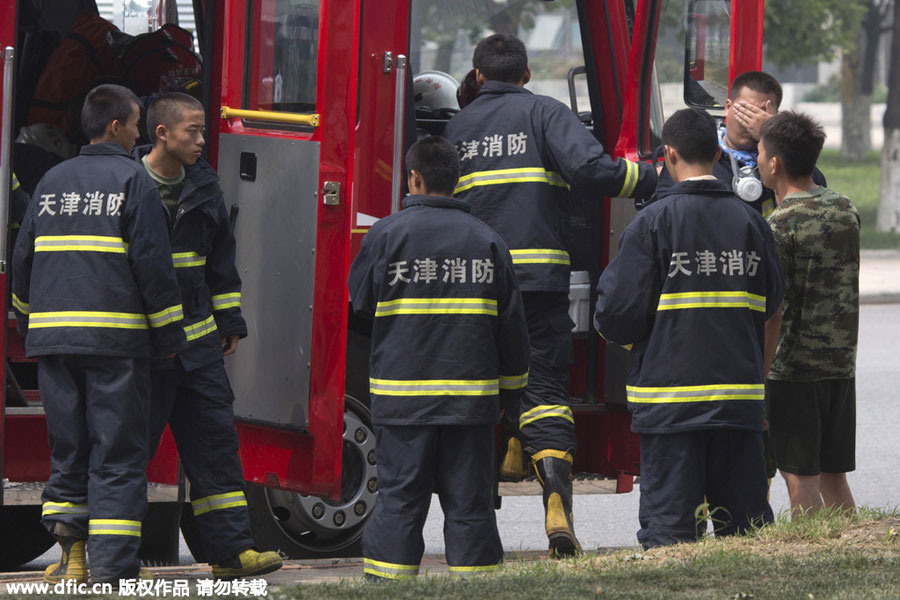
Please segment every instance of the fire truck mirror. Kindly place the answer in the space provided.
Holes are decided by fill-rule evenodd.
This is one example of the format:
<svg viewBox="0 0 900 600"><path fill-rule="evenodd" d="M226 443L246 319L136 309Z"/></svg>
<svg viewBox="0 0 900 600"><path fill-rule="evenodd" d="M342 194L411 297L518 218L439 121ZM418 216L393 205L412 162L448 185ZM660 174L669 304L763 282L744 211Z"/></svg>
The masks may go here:
<svg viewBox="0 0 900 600"><path fill-rule="evenodd" d="M727 97L730 54L730 32L731 20L729 4L718 0L693 0L687 4L687 34L685 38L685 51L683 99L687 105L704 108L722 108Z"/></svg>
<svg viewBox="0 0 900 600"><path fill-rule="evenodd" d="M248 181L256 181L257 165L257 157L255 153L246 152L242 152L240 156L240 179Z"/></svg>

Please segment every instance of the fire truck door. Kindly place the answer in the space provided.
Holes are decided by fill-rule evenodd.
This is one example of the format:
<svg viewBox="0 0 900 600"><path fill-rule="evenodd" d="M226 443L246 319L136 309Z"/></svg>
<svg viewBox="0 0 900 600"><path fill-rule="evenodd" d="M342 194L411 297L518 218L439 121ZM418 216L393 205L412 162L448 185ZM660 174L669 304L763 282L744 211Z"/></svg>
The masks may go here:
<svg viewBox="0 0 900 600"><path fill-rule="evenodd" d="M3 313L5 318L7 311L6 305L8 265L11 258L8 254L9 243L7 226L9 213L12 178L11 157L13 130L12 124L14 100L13 85L15 66L15 44L16 2L3 2L0 7L0 71L2 78L0 85L0 297L3 301ZM3 481L3 460L6 391L6 374L5 369L0 369L0 481ZM5 357L6 340L6 322L0 329L0 347ZM0 507L3 503L3 487L0 483Z"/></svg>

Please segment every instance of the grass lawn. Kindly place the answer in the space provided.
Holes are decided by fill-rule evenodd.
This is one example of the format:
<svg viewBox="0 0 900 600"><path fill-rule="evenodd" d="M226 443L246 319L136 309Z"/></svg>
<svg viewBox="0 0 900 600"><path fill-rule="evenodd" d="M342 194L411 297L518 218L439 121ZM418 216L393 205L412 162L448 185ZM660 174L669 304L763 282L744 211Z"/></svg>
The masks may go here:
<svg viewBox="0 0 900 600"><path fill-rule="evenodd" d="M797 598L801 599L900 598L900 517L895 513L862 510L856 518L824 513L797 525L782 517L777 524L745 536L727 539L704 539L698 543L651 550L638 554L629 550L562 561L509 562L497 573L461 580L443 576L422 576L413 580L369 584L356 579L334 584L306 585L270 590L270 597L279 600L332 598L373 599L463 598L523 600L592 599L700 599Z"/></svg>
<svg viewBox="0 0 900 600"><path fill-rule="evenodd" d="M842 162L838 150L823 150L817 165L827 179L828 187L849 197L860 212L862 223L861 248L868 249L900 248L900 235L875 231L875 227L880 183L880 153L870 152L863 163L848 165Z"/></svg>

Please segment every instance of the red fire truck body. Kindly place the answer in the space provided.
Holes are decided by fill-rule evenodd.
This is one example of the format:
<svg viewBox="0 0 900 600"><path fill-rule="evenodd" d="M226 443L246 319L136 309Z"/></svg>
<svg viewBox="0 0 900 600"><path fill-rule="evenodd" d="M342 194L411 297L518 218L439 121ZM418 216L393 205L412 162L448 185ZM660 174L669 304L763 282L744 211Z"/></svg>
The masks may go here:
<svg viewBox="0 0 900 600"><path fill-rule="evenodd" d="M243 309L251 334L226 362L234 391L240 449L254 529L260 547L281 549L293 557L353 552L377 491L374 439L368 417L368 325L349 315L346 279L349 266L370 224L396 210L402 150L415 131L439 133L453 110L425 112L416 103L412 74L431 69L460 78L469 68L474 40L493 31L509 31L524 36L537 82L571 105L610 153L634 160L651 160L664 115L685 104L690 86L702 86L721 106L733 75L761 66L762 2L755 0L601 0L501 2L494 0L305 0L193 1L196 35L203 68L201 87L208 113L207 158L220 174L238 244L238 267L243 280ZM575 471L611 479L609 491L629 492L639 469L639 449L624 402L625 350L606 346L589 324L595 279L615 253L618 235L635 211L629 199L572 199L584 209L573 231L584 249L572 268L585 274L578 316L571 384L578 441ZM9 368L0 377L0 473L5 482L0 507L0 529L32 541L18 549L0 548L0 569L32 560L51 544L39 524L40 484L50 475L46 425L30 362L11 315L0 336ZM44 22L34 20L34 2L0 0L0 49L5 49L0 193L5 205L14 158L13 141L27 122L26 76L36 63L26 40L47 38L48 22L102 3L59 0L42 2ZM144 529L147 559L170 561L179 519L191 545L191 511L179 511L185 493L174 444L168 431L148 471L151 497L170 509L150 510L157 538ZM171 2L157 6L160 22L176 14ZM0 274L0 293L7 297L8 253ZM21 395L24 406L11 406L10 389ZM9 245L5 230L0 252Z"/></svg>

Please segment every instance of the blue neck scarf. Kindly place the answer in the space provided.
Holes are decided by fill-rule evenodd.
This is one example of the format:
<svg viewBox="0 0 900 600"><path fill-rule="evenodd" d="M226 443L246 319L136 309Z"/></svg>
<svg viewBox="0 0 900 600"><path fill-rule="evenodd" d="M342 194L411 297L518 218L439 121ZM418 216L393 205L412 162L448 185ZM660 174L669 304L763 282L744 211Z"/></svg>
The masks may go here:
<svg viewBox="0 0 900 600"><path fill-rule="evenodd" d="M726 152L731 153L739 164L756 168L758 153L734 149L728 146L725 140L726 127L722 126L718 131L719 144L723 151Z"/></svg>

